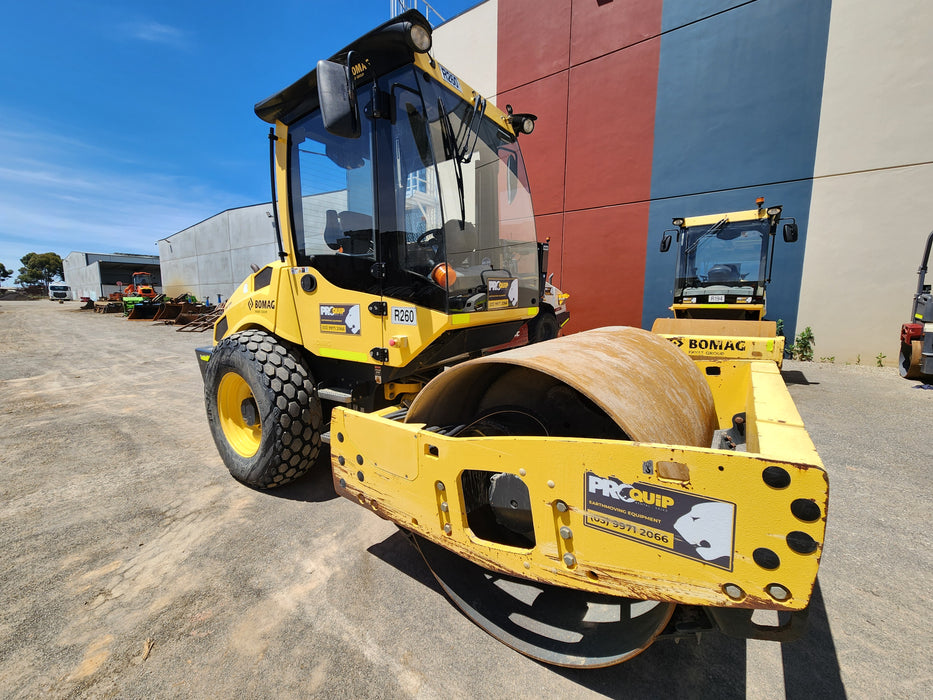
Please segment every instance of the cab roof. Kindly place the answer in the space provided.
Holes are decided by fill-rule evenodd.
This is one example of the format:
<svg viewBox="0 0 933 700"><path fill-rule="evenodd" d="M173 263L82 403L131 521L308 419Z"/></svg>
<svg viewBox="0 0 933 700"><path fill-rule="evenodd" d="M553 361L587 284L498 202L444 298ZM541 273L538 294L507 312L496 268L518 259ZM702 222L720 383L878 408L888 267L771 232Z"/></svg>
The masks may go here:
<svg viewBox="0 0 933 700"><path fill-rule="evenodd" d="M412 25L421 25L430 33L432 29L430 23L419 11L411 9L382 24L356 40L332 56L330 60L345 64L350 51L361 53L360 57L377 66L380 75L413 61L414 53L407 40L408 31ZM254 112L263 120L271 124L279 121L288 125L307 114L318 106L316 70L312 70L292 84L255 105Z"/></svg>

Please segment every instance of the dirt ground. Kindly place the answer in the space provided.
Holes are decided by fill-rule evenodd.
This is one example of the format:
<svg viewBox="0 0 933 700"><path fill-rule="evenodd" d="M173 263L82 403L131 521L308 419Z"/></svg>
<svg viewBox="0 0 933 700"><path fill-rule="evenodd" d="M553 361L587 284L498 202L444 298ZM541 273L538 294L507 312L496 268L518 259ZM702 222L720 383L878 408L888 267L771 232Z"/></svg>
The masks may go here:
<svg viewBox="0 0 933 700"><path fill-rule="evenodd" d="M933 595L931 544L933 388L901 380L894 369L787 362L784 377L830 474L831 489L828 534L807 636L793 643L744 642L708 632L698 643L661 640L631 662L594 672L556 669L533 662L501 645L463 617L439 590L419 557L393 525L335 495L328 473L318 473L278 492L256 492L233 481L220 461L207 428L194 347L210 343L209 333L179 333L171 326L78 310L78 304L4 301L0 303L0 590L0 695L6 698L67 697L481 697L540 698L589 697L869 697L926 698L933 683L929 654L933 646L929 609Z"/></svg>

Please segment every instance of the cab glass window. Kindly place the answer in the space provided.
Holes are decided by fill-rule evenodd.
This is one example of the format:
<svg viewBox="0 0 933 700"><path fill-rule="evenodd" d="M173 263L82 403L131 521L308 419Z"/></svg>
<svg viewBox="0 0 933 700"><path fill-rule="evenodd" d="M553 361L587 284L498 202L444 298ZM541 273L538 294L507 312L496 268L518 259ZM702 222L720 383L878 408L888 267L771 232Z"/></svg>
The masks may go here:
<svg viewBox="0 0 933 700"><path fill-rule="evenodd" d="M313 255L338 255L374 259L376 254L374 241L372 121L363 118L361 136L355 139L338 137L326 132L318 110L290 126L290 182L294 229L299 263L308 264ZM358 91L359 104L366 105L371 89L367 87Z"/></svg>

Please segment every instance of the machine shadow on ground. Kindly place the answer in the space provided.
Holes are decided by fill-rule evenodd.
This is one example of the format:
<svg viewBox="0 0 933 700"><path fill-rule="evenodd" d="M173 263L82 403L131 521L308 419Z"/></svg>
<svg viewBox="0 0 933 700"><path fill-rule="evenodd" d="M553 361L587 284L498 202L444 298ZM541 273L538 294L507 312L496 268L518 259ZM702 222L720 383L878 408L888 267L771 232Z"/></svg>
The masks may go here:
<svg viewBox="0 0 933 700"><path fill-rule="evenodd" d="M333 485L333 477L330 468L329 450L327 453L321 456L318 462L308 474L287 485L275 488L261 490L262 493L288 500L312 503L322 503L338 498Z"/></svg>
<svg viewBox="0 0 933 700"><path fill-rule="evenodd" d="M611 697L677 697L731 699L746 699L748 665L746 640L729 638L717 631L707 631L696 638L660 639L638 656L624 663L600 669L579 669L540 665L587 689ZM790 698L818 697L833 700L846 697L837 656L818 580L811 598L808 626L802 638L781 646L785 697ZM368 552L441 596L446 596L412 543L401 530L368 548Z"/></svg>
<svg viewBox="0 0 933 700"><path fill-rule="evenodd" d="M782 370L781 375L785 384L804 385L817 385L820 383L809 381L803 372L799 370Z"/></svg>
<svg viewBox="0 0 933 700"><path fill-rule="evenodd" d="M803 637L795 642L782 645L782 655L786 698L807 698L818 697L833 700L846 697L839 661L818 579L817 578L811 598L808 625Z"/></svg>
<svg viewBox="0 0 933 700"><path fill-rule="evenodd" d="M367 548L367 551L392 567L440 595L444 596L443 591L408 536L402 530L398 530L388 538Z"/></svg>

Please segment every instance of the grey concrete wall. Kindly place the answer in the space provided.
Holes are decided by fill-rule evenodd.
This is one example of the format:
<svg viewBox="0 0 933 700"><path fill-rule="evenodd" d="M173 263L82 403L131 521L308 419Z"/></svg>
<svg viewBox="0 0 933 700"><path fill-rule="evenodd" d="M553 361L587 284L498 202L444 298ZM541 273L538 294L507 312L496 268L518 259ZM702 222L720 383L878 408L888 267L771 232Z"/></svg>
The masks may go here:
<svg viewBox="0 0 933 700"><path fill-rule="evenodd" d="M75 298L88 297L95 301L102 296L101 281L99 263L86 264L85 254L80 252L71 252L63 261L63 267L65 283L70 286Z"/></svg>
<svg viewBox="0 0 933 700"><path fill-rule="evenodd" d="M225 301L241 281L251 274L250 264L262 266L277 259L271 204L262 204L225 211L158 242L163 286L167 296L174 297L187 292L202 300L209 298L212 303L217 303L218 296Z"/></svg>

